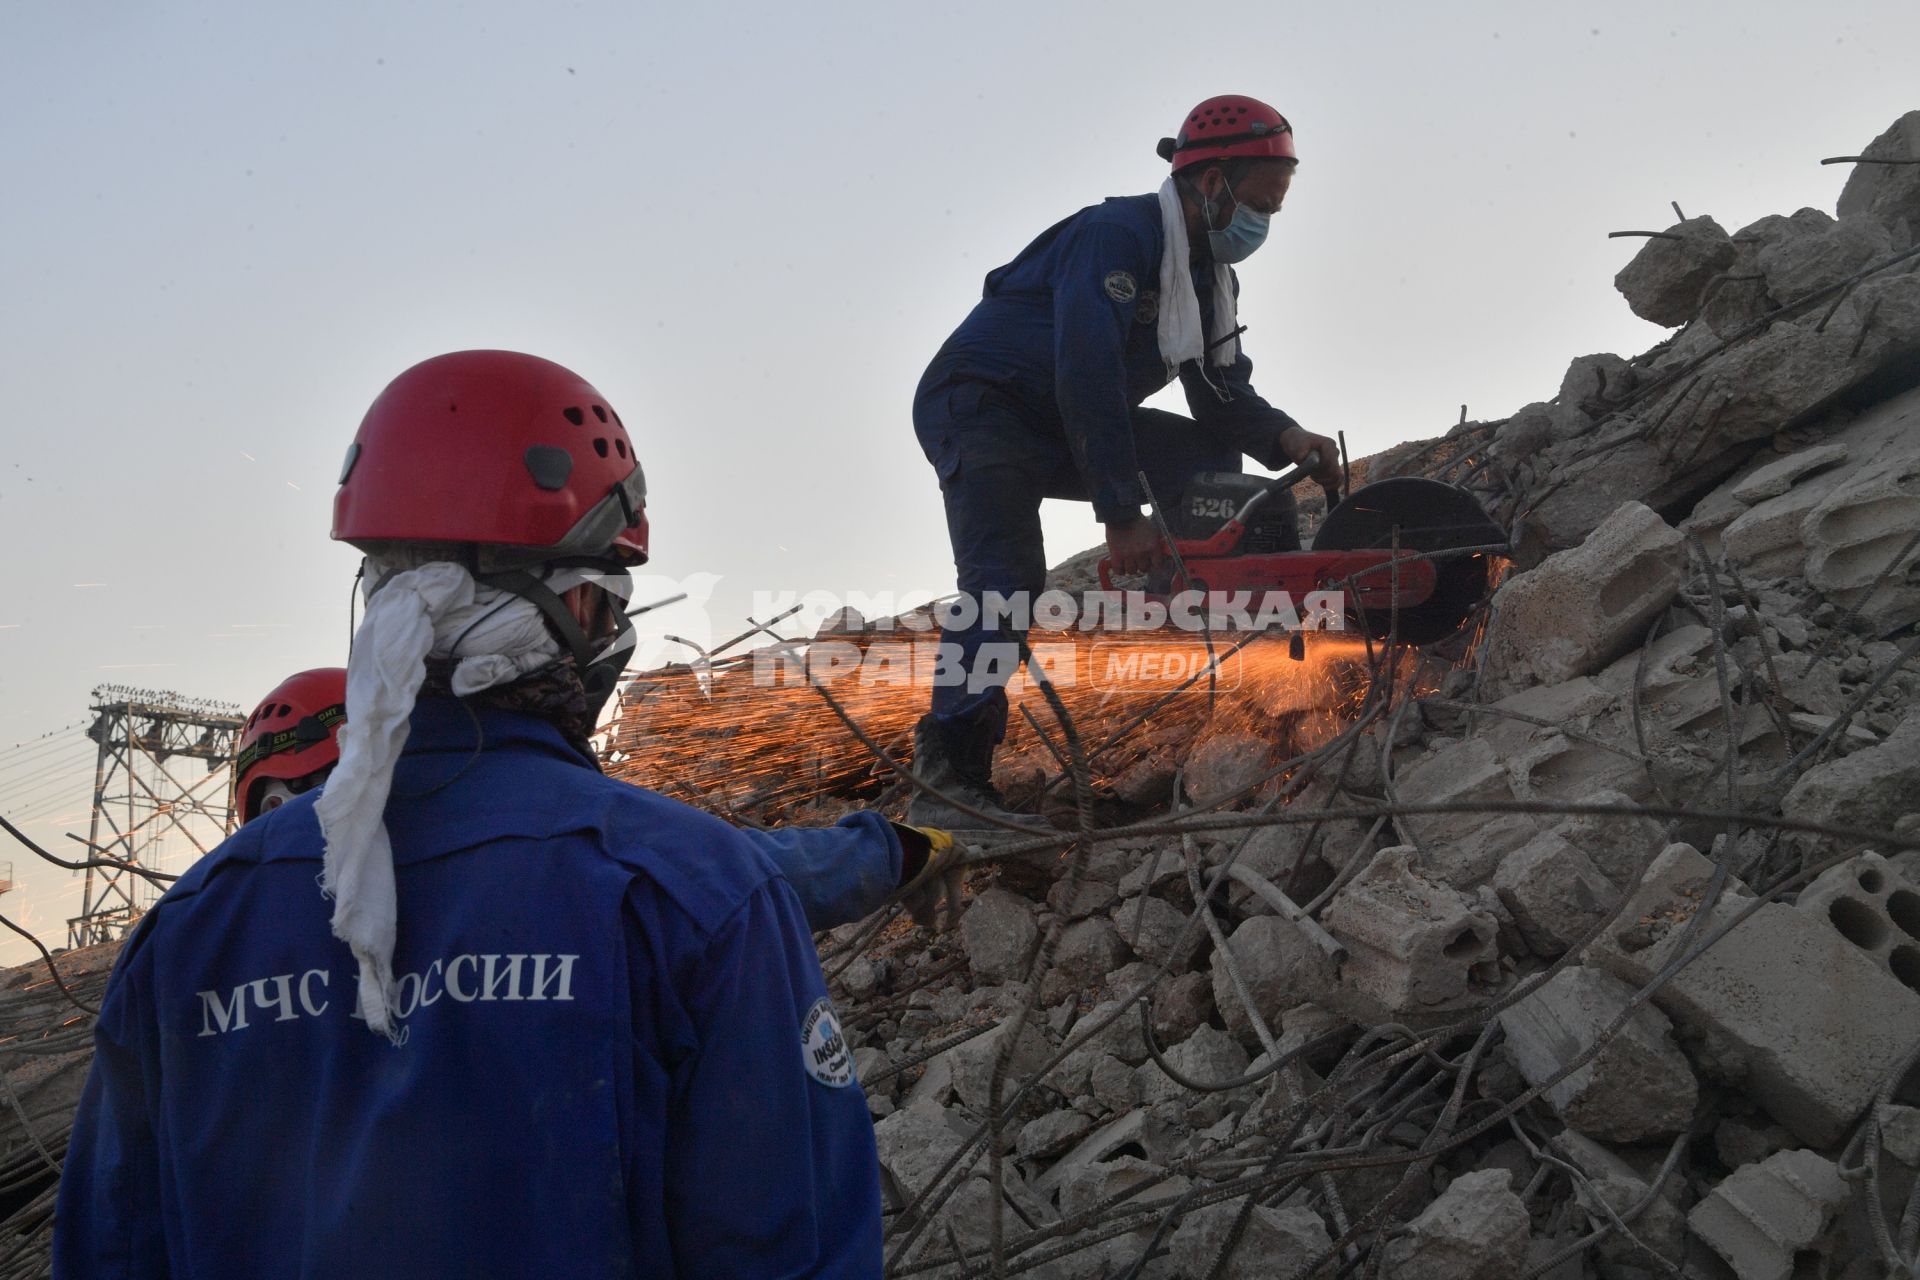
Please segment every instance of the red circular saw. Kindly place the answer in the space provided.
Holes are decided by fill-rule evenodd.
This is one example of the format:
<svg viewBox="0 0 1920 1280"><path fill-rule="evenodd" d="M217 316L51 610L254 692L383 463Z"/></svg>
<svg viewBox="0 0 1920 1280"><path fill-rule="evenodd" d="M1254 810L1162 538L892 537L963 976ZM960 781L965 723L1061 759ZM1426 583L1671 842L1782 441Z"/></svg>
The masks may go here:
<svg viewBox="0 0 1920 1280"><path fill-rule="evenodd" d="M1340 593L1347 625L1363 629L1374 638L1425 646L1457 632L1487 591L1489 561L1506 543L1506 535L1462 488L1418 477L1397 477L1365 486L1333 505L1308 550L1300 550L1290 489L1319 465L1315 457L1303 465L1268 481L1233 473L1200 475L1175 507L1170 528L1186 580L1170 569L1148 592L1163 599L1190 590L1220 601L1249 593L1251 614L1273 593L1284 592L1297 612L1313 593ZM1107 559L1098 566L1102 588L1113 590ZM1428 558L1432 552L1462 551L1459 555Z"/></svg>

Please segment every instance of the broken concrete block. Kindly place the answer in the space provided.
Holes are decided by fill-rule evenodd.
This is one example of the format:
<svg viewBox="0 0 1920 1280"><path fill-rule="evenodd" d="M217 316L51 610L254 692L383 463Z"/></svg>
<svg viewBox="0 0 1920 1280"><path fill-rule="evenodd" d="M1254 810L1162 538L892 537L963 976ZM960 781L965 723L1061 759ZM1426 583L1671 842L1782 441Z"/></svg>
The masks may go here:
<svg viewBox="0 0 1920 1280"><path fill-rule="evenodd" d="M1600 417L1636 388L1638 378L1631 364L1617 355L1606 352L1574 358L1563 377L1556 400L1561 408L1575 410L1588 417Z"/></svg>
<svg viewBox="0 0 1920 1280"><path fill-rule="evenodd" d="M1687 1215L1690 1229L1731 1265L1742 1280L1793 1280L1797 1252L1813 1244L1847 1199L1847 1189L1834 1163L1808 1150L1783 1151L1760 1163L1744 1166L1727 1177Z"/></svg>
<svg viewBox="0 0 1920 1280"><path fill-rule="evenodd" d="M1920 528L1920 448L1904 454L1878 457L1833 486L1802 519L1801 530L1807 549L1806 578L1815 589L1844 608L1861 604L1861 616L1875 635L1887 635L1920 619L1920 545L1908 550L1914 529ZM1886 579L1869 595L1869 588L1884 575Z"/></svg>
<svg viewBox="0 0 1920 1280"><path fill-rule="evenodd" d="M1619 892L1595 867L1583 851L1556 833L1545 831L1506 857L1499 865L1492 886L1507 907L1528 947L1536 954L1550 959L1561 955L1606 914Z"/></svg>
<svg viewBox="0 0 1920 1280"><path fill-rule="evenodd" d="M1676 462L1662 454L1660 447L1646 440L1628 439L1607 449L1577 458L1553 457L1559 446L1543 457L1538 469L1545 490L1531 505L1516 532L1515 561L1521 569L1530 569L1551 553L1576 547L1627 501L1640 501L1660 491L1672 477ZM1568 448L1589 448L1587 441L1573 441Z"/></svg>
<svg viewBox="0 0 1920 1280"><path fill-rule="evenodd" d="M1150 963L1158 965L1172 958L1170 973L1183 973L1206 944L1208 936L1203 926L1197 922L1188 930L1189 914L1156 896L1147 896L1143 899L1123 900L1113 907L1110 918L1131 951ZM1178 956L1173 956L1174 946L1185 935Z"/></svg>
<svg viewBox="0 0 1920 1280"><path fill-rule="evenodd" d="M1755 259L1773 299L1784 306L1844 280L1892 252L1892 238L1886 228L1870 218L1849 218L1836 222L1815 210L1801 211L1816 214L1826 224L1802 234L1775 241L1760 250Z"/></svg>
<svg viewBox="0 0 1920 1280"><path fill-rule="evenodd" d="M1503 854L1525 842L1535 829L1530 820L1518 815L1494 815L1483 811L1434 814L1407 814L1395 820L1410 840L1416 840L1424 855L1422 870L1462 892L1488 880ZM1410 767L1395 783L1396 800L1408 805L1512 801L1516 797L1505 765L1489 740L1478 735L1445 747Z"/></svg>
<svg viewBox="0 0 1920 1280"><path fill-rule="evenodd" d="M1042 981L1042 1000L1049 1003L1075 991L1096 985L1130 958L1130 953L1110 920L1103 916L1095 916L1068 924L1062 932L1053 955L1053 961Z"/></svg>
<svg viewBox="0 0 1920 1280"><path fill-rule="evenodd" d="M1795 905L1800 910L1825 921L1909 989L1920 993L1920 893L1891 863L1876 853L1869 852L1829 870L1802 891Z"/></svg>
<svg viewBox="0 0 1920 1280"><path fill-rule="evenodd" d="M1002 1022L992 1030L945 1051L935 1061L946 1060L950 1066L952 1090L963 1104L977 1115L988 1114L991 1078L1007 1037L1010 1022ZM1030 1022L1023 1029L1007 1064L1002 1091L1003 1098L1051 1057L1050 1047L1038 1027Z"/></svg>
<svg viewBox="0 0 1920 1280"><path fill-rule="evenodd" d="M1092 1119L1070 1108L1044 1113L1022 1127L1015 1141L1016 1152L1023 1158L1039 1160L1054 1159L1072 1148L1093 1127Z"/></svg>
<svg viewBox="0 0 1920 1280"><path fill-rule="evenodd" d="M1778 496L1762 499L1722 529L1719 540L1724 554L1746 573L1773 576L1799 576L1809 553L1801 530L1806 521L1842 482L1845 473L1831 471L1809 477Z"/></svg>
<svg viewBox="0 0 1920 1280"><path fill-rule="evenodd" d="M976 895L960 921L961 940L975 978L983 984L995 984L1022 979L1039 940L1039 932L1027 899L996 887Z"/></svg>
<svg viewBox="0 0 1920 1280"><path fill-rule="evenodd" d="M1111 1120L1082 1139L1052 1166L1033 1180L1032 1187L1040 1196L1054 1196L1065 1182L1086 1168L1130 1152L1144 1153L1152 1158L1154 1151L1164 1140L1161 1131L1165 1128L1144 1110L1135 1110Z"/></svg>
<svg viewBox="0 0 1920 1280"><path fill-rule="evenodd" d="M1330 990L1334 976L1330 960L1294 924L1275 915L1254 916L1240 924L1228 938L1228 952L1269 1030L1278 1029L1283 1011ZM1236 992L1225 958L1217 952L1210 967L1211 998L1229 1032L1251 1051L1261 1048L1242 1000Z"/></svg>
<svg viewBox="0 0 1920 1280"><path fill-rule="evenodd" d="M1634 1166L1613 1150L1570 1129L1551 1139L1552 1148L1586 1175L1588 1186L1575 1192L1594 1225L1607 1221L1607 1210L1622 1216L1646 1199L1652 1175ZM1685 1179L1669 1176L1661 1194L1644 1207L1631 1224L1633 1235L1663 1260L1678 1261L1686 1252L1687 1224L1678 1204ZM1612 1233L1596 1247L1597 1256L1612 1266L1649 1268L1651 1261L1643 1250L1617 1233ZM1654 1275L1666 1270L1655 1265Z"/></svg>
<svg viewBox="0 0 1920 1280"><path fill-rule="evenodd" d="M1206 806L1239 792L1260 780L1271 769L1273 744L1265 737L1239 729L1212 729L1205 732L1185 761L1184 787L1196 806Z"/></svg>
<svg viewBox="0 0 1920 1280"><path fill-rule="evenodd" d="M1405 1233L1388 1244L1381 1274L1393 1280L1489 1280L1493 1276L1516 1276L1523 1272L1531 1222L1524 1204L1510 1188L1511 1175L1506 1169L1489 1169L1457 1176L1437 1199L1407 1225Z"/></svg>
<svg viewBox="0 0 1920 1280"><path fill-rule="evenodd" d="M1127 1111L1141 1101L1140 1082L1134 1066L1111 1054L1095 1055L1089 1075L1088 1087L1092 1095L1111 1112Z"/></svg>
<svg viewBox="0 0 1920 1280"><path fill-rule="evenodd" d="M1698 313L1708 282L1731 267L1737 254L1732 240L1714 219L1703 216L1682 221L1657 237L1648 239L1613 281L1635 315L1654 323L1670 327L1687 323Z"/></svg>
<svg viewBox="0 0 1920 1280"><path fill-rule="evenodd" d="M1851 451L1846 443L1831 443L1796 451L1762 466L1727 486L1727 490L1735 501L1751 505L1782 495L1806 477L1832 468L1846 461Z"/></svg>
<svg viewBox="0 0 1920 1280"><path fill-rule="evenodd" d="M1652 618L1670 603L1682 580L1682 539L1678 532L1647 507L1629 501L1613 513L1578 547L1555 554L1530 571L1509 580L1496 595L1480 676L1481 696L1497 699L1533 685L1558 683L1597 671L1642 637Z"/></svg>
<svg viewBox="0 0 1920 1280"><path fill-rule="evenodd" d="M1546 1100L1571 1128L1603 1140L1632 1143L1677 1134L1689 1124L1698 1098L1698 1086L1688 1062L1674 1042L1668 1018L1651 1005L1642 1005L1593 1060L1547 1091ZM1530 1085L1549 1079L1594 1044L1627 1006L1634 991L1618 979L1593 968L1573 965L1557 974L1538 991L1500 1014L1508 1054Z"/></svg>
<svg viewBox="0 0 1920 1280"><path fill-rule="evenodd" d="M1209 1021L1215 1012L1210 973L1190 972L1162 979L1154 988L1152 1017L1156 1042L1163 1044L1178 1043L1186 1039L1197 1027Z"/></svg>
<svg viewBox="0 0 1920 1280"><path fill-rule="evenodd" d="M1672 1020L1697 1069L1742 1090L1804 1142L1817 1147L1835 1146L1873 1098L1883 1078L1911 1047L1911 1027L1920 1024L1920 997L1884 972L1830 927L1789 906L1769 903L1677 971L1657 992L1653 1000ZM1648 868L1645 879L1614 925L1589 947L1587 961L1639 988L1673 959L1712 872L1712 864L1687 845L1673 845ZM1716 931L1752 900L1735 881L1702 929Z"/></svg>
<svg viewBox="0 0 1920 1280"><path fill-rule="evenodd" d="M1554 828L1556 834L1585 853L1595 869L1614 886L1624 887L1636 884L1642 872L1668 844L1659 820L1642 815L1571 815ZM1597 790L1578 797L1579 804L1631 806L1633 799L1621 791Z"/></svg>
<svg viewBox="0 0 1920 1280"><path fill-rule="evenodd" d="M908 1105L881 1120L873 1126L884 1188L889 1205L903 1208L929 1184L964 1141L960 1126L966 1122L941 1107L929 1105Z"/></svg>
<svg viewBox="0 0 1920 1280"><path fill-rule="evenodd" d="M1898 819L1914 809L1913 796L1920 791L1920 711L1914 711L1882 744L1821 764L1802 775L1782 801L1782 814L1794 820L1890 831Z"/></svg>
<svg viewBox="0 0 1920 1280"><path fill-rule="evenodd" d="M1179 1072L1188 1078L1209 1083L1219 1083L1236 1079L1247 1071L1249 1060L1247 1052L1228 1034L1212 1027L1201 1026L1185 1041L1166 1050L1163 1057ZM1141 1098L1149 1105L1189 1095L1187 1088L1171 1079L1156 1062L1150 1061L1139 1068Z"/></svg>
<svg viewBox="0 0 1920 1280"><path fill-rule="evenodd" d="M1340 972L1338 985L1325 1003L1370 1020L1403 1019L1464 1009L1481 1001L1475 968L1497 965L1496 921L1473 908L1464 895L1417 872L1409 861L1416 853L1410 846L1382 851L1371 865L1333 899L1324 916L1327 929L1348 948L1349 955Z"/></svg>
<svg viewBox="0 0 1920 1280"><path fill-rule="evenodd" d="M1888 164L1858 163L1853 168L1836 207L1841 217L1870 216L1888 228L1896 248L1906 248L1920 242L1920 163ZM1904 114L1861 153L1870 159L1920 160L1920 110Z"/></svg>
<svg viewBox="0 0 1920 1280"><path fill-rule="evenodd" d="M1176 1199L1190 1188L1191 1182L1183 1176L1170 1176L1161 1168L1137 1156L1126 1155L1079 1169L1061 1183L1058 1198L1059 1212L1064 1217L1071 1217L1117 1196L1130 1193L1135 1203Z"/></svg>
<svg viewBox="0 0 1920 1280"><path fill-rule="evenodd" d="M1304 1207L1273 1208L1253 1205L1246 1226L1225 1266L1218 1271L1211 1270L1241 1211L1241 1202L1231 1201L1202 1207L1184 1216L1169 1245L1177 1274L1186 1277L1217 1275L1223 1280L1302 1280L1308 1266L1330 1246L1332 1240L1319 1216Z"/></svg>

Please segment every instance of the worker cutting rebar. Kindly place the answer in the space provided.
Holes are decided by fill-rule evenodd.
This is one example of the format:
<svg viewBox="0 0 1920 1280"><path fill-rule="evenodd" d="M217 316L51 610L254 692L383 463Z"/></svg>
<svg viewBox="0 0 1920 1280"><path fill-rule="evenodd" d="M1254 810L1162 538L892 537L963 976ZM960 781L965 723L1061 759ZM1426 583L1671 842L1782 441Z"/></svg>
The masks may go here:
<svg viewBox="0 0 1920 1280"><path fill-rule="evenodd" d="M1341 480L1336 442L1308 431L1255 393L1237 319L1238 282L1232 268L1262 246L1291 186L1297 162L1292 125L1274 108L1240 94L1200 102L1159 150L1173 170L1157 193L1107 199L1056 224L986 280L982 300L936 355L919 384L913 414L916 432L941 486L964 612L943 636L955 648L954 679L935 682L931 710L915 730L916 773L999 822L1016 822L991 782L992 757L1008 726L1006 691L1026 628L1018 607L1042 591L1047 568L1038 511L1047 496L1090 502L1119 573L1153 571L1168 554L1154 524L1143 512L1142 474L1163 503L1201 472L1240 472L1243 454L1276 468L1318 456L1314 477L1331 489ZM911 807L909 820L958 829L979 828L980 818L922 792ZM1177 376L1193 418L1141 406ZM1012 616L992 613L995 599L1014 601Z"/></svg>

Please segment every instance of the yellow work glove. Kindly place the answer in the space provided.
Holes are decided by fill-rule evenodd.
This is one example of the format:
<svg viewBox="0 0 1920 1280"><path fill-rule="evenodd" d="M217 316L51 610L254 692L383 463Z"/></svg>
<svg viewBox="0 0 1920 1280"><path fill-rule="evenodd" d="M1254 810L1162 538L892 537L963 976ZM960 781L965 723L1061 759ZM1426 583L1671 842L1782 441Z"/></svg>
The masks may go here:
<svg viewBox="0 0 1920 1280"><path fill-rule="evenodd" d="M962 907L964 863L963 850L947 830L893 823L904 847L924 853L924 863L919 872L899 888L899 898L917 925L935 930L950 928L957 922Z"/></svg>

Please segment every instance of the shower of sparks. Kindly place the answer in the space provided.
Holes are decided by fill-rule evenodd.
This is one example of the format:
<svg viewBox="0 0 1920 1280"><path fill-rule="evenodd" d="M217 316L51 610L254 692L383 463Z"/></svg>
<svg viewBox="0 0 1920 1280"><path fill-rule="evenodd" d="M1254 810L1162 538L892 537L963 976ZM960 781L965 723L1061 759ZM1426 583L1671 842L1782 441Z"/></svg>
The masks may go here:
<svg viewBox="0 0 1920 1280"><path fill-rule="evenodd" d="M779 664L767 651L713 664L710 698L700 689L699 672L677 666L646 674L628 687L608 744L608 772L723 815L781 822L812 802L873 802L887 792L892 772L859 742L797 670L784 681L771 678ZM1290 656L1287 635L1264 636L1228 656L1237 636L1215 637L1215 651L1222 654L1211 706L1204 677L1175 695L1094 762L1094 780L1110 780L1150 753L1180 757L1206 725L1236 724L1300 752L1323 744L1361 711L1369 682L1366 641L1343 635L1308 635L1302 660ZM1093 752L1186 678L1206 668L1203 637L1162 631L1130 634L1032 633L1031 647L1054 668L1054 684L1086 749ZM910 762L913 726L930 704L931 637L897 634L861 637L858 668L822 682L863 730L902 763ZM1052 773L1059 767L1020 709L1030 710L1058 750L1065 741L1040 688L1021 675L1008 686L1014 708L1001 760L1024 758Z"/></svg>

